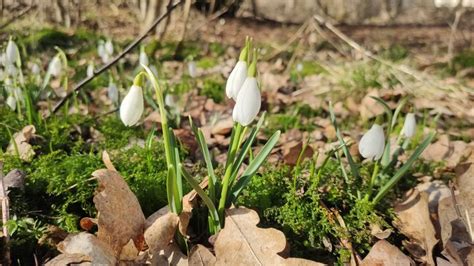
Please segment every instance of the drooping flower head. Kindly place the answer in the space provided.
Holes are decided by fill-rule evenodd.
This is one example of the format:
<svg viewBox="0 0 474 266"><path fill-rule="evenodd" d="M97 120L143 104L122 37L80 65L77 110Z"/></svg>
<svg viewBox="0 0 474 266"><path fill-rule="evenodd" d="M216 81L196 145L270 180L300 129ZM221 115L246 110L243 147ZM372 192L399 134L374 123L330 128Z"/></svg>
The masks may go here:
<svg viewBox="0 0 474 266"><path fill-rule="evenodd" d="M379 160L382 156L384 152L385 144L385 138L383 129L379 124L374 123L370 130L365 133L361 139L359 143L359 153L365 158L373 160Z"/></svg>
<svg viewBox="0 0 474 266"><path fill-rule="evenodd" d="M88 77L92 77L94 74L94 65L91 61L88 65L86 72L87 76Z"/></svg>
<svg viewBox="0 0 474 266"><path fill-rule="evenodd" d="M51 61L49 65L48 70L52 76L57 77L61 74L62 66L61 60L59 56L60 55L56 55Z"/></svg>
<svg viewBox="0 0 474 266"><path fill-rule="evenodd" d="M134 82L126 96L124 98L120 106L120 117L123 123L127 126L133 126L137 124L144 110L144 102L142 85L143 83L143 77L140 73L135 79Z"/></svg>
<svg viewBox="0 0 474 266"><path fill-rule="evenodd" d="M226 85L226 94L228 98L232 98L237 101L237 96L247 77L247 71L248 73L247 64L247 60L249 52L250 46L250 41L247 37L246 42L246 46L242 50L239 57L239 60L234 67L229 76Z"/></svg>
<svg viewBox="0 0 474 266"><path fill-rule="evenodd" d="M5 55L5 59L4 59L6 64L15 65L20 60L20 56L19 52L18 47L14 41L10 38L7 45Z"/></svg>
<svg viewBox="0 0 474 266"><path fill-rule="evenodd" d="M415 114L413 113L408 113L405 118L405 120L404 125L402 129L402 133L405 137L410 138L414 136L416 131L416 121Z"/></svg>
<svg viewBox="0 0 474 266"><path fill-rule="evenodd" d="M142 65L148 66L149 64L149 60L147 55L143 46L142 46L140 50L139 59L139 64Z"/></svg>
<svg viewBox="0 0 474 266"><path fill-rule="evenodd" d="M237 95L236 99L236 103L233 110L233 120L239 123L243 126L249 125L256 117L260 110L261 106L261 95L260 91L256 77L257 70L256 69L257 60L256 55L256 51L254 51L253 61L249 67L248 71L248 75L243 84Z"/></svg>

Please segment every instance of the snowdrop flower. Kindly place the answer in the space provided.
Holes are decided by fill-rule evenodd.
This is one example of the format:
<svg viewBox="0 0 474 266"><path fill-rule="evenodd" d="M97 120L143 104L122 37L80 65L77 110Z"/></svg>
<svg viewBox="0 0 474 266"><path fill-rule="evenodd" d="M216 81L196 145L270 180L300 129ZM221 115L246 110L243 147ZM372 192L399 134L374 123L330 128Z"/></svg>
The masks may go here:
<svg viewBox="0 0 474 266"><path fill-rule="evenodd" d="M18 70L15 66L14 64L7 63L5 66L5 73L10 76L13 77L17 75L18 74Z"/></svg>
<svg viewBox="0 0 474 266"><path fill-rule="evenodd" d="M127 126L132 126L136 124L139 120L142 114L144 109L144 105L143 92L141 87L134 84L130 89L128 93L124 98L121 104L120 109L120 117L123 123Z"/></svg>
<svg viewBox="0 0 474 266"><path fill-rule="evenodd" d="M17 109L16 108L16 101L15 97L14 97L11 95L9 95L6 100L6 104L13 110Z"/></svg>
<svg viewBox="0 0 474 266"><path fill-rule="evenodd" d="M382 127L377 124L373 124L370 130L365 133L361 139L359 143L359 153L365 158L373 160L377 160L381 158L384 152L385 140L384 132Z"/></svg>
<svg viewBox="0 0 474 266"><path fill-rule="evenodd" d="M97 50L99 57L103 58L104 57L106 52L105 50L105 46L103 41L101 40L98 45Z"/></svg>
<svg viewBox="0 0 474 266"><path fill-rule="evenodd" d="M40 72L40 68L38 64L37 63L33 63L33 65L31 67L31 71L33 75L38 75Z"/></svg>
<svg viewBox="0 0 474 266"><path fill-rule="evenodd" d="M252 63L249 68L248 72L248 76L245 80L237 95L236 99L236 103L233 110L233 120L239 123L243 126L249 125L255 118L260 110L261 104L261 96L257 80L255 77L256 75L256 56L254 51L254 58Z"/></svg>
<svg viewBox="0 0 474 266"><path fill-rule="evenodd" d="M91 64L90 62L87 68L87 77L92 77L94 74L94 65L91 61Z"/></svg>
<svg viewBox="0 0 474 266"><path fill-rule="evenodd" d="M175 95L168 93L167 93L164 100L165 101L165 105L169 106L170 107L177 107L177 100Z"/></svg>
<svg viewBox="0 0 474 266"><path fill-rule="evenodd" d="M113 55L114 49L112 42L109 38L107 41L107 43L106 41L104 48L105 46L105 50L106 54L110 55L109 56Z"/></svg>
<svg viewBox="0 0 474 266"><path fill-rule="evenodd" d="M403 128L402 129L402 133L405 137L410 138L415 135L416 129L416 121L415 114L413 113L408 113L406 116Z"/></svg>
<svg viewBox="0 0 474 266"><path fill-rule="evenodd" d="M5 62L8 64L15 64L20 58L19 51L17 46L15 42L11 39L8 42L6 49L5 58Z"/></svg>
<svg viewBox="0 0 474 266"><path fill-rule="evenodd" d="M61 61L58 55L56 55L51 61L49 65L48 70L52 76L57 77L61 74L62 66Z"/></svg>
<svg viewBox="0 0 474 266"><path fill-rule="evenodd" d="M240 90L244 83L247 77L247 64L246 62L248 54L248 48L249 50L248 43L242 51L240 55L239 60L230 74L227 81L226 86L226 94L228 98L232 98L236 101Z"/></svg>
<svg viewBox="0 0 474 266"><path fill-rule="evenodd" d="M148 66L149 62L148 56L147 55L144 50L145 49L141 49L139 56L139 64L142 65Z"/></svg>
<svg viewBox="0 0 474 266"><path fill-rule="evenodd" d="M118 89L116 85L113 81L110 81L108 86L107 89L107 93L108 97L112 102L116 103L118 102L119 92L118 94Z"/></svg>
<svg viewBox="0 0 474 266"><path fill-rule="evenodd" d="M189 63L188 61L188 72L191 77L194 78L197 76L197 67L195 62L194 61L190 61Z"/></svg>

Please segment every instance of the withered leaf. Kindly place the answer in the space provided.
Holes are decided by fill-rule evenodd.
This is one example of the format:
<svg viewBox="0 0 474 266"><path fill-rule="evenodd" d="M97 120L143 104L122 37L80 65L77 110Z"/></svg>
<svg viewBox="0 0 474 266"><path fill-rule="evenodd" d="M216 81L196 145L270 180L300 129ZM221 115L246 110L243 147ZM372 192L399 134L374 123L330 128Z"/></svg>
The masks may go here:
<svg viewBox="0 0 474 266"><path fill-rule="evenodd" d="M379 240L371 249L368 255L362 261L360 265L363 266L367 266L376 265L381 266L400 265L415 265L414 261L409 257L407 256L396 247L391 244L385 240Z"/></svg>
<svg viewBox="0 0 474 266"><path fill-rule="evenodd" d="M407 243L405 243L408 251L416 258L430 265L434 265L432 254L433 247L437 244L438 241L435 236L435 230L430 218L428 203L428 195L424 192L420 193L417 189L413 189L409 193L404 201L395 206L395 212L398 218L394 221L394 225L405 235L411 240Z"/></svg>
<svg viewBox="0 0 474 266"><path fill-rule="evenodd" d="M14 134L12 139L6 151L7 154L18 155L20 159L24 161L29 162L34 158L35 152L32 146L29 142L34 136L36 131L35 127L32 125L26 125L21 131Z"/></svg>
<svg viewBox="0 0 474 266"><path fill-rule="evenodd" d="M191 249L188 261L189 266L190 265L200 265L204 266L213 265L216 263L216 258L207 248L203 246L198 244Z"/></svg>
<svg viewBox="0 0 474 266"><path fill-rule="evenodd" d="M172 239L176 231L178 224L179 219L177 215L171 212L166 213L156 218L156 219L145 231L144 237L149 249L149 254L155 254L166 247Z"/></svg>
<svg viewBox="0 0 474 266"><path fill-rule="evenodd" d="M85 232L81 232L81 233L69 235L65 240L58 244L58 250L65 254L82 254L90 257L92 263L95 264L114 265L116 261L113 250L105 243L99 239L95 235Z"/></svg>
<svg viewBox="0 0 474 266"><path fill-rule="evenodd" d="M99 239L110 245L114 251L116 256L119 256L123 247L132 239L137 244L143 237L145 223L145 219L139 203L136 197L130 189L125 181L118 172L104 169L94 171L92 175L98 179L99 187L96 194L93 199L95 205L98 212L98 231L97 235Z"/></svg>
<svg viewBox="0 0 474 266"><path fill-rule="evenodd" d="M44 265L49 266L54 266L75 265L84 265L82 266L88 265L92 265L91 261L93 260L88 256L81 254L60 254L49 261Z"/></svg>
<svg viewBox="0 0 474 266"><path fill-rule="evenodd" d="M273 228L262 228L256 227L260 220L257 213L251 209L243 208L231 208L226 210L225 227L219 233L215 242L216 265L311 265L319 265L319 263L302 259L293 258L289 259L282 258L278 253L284 251L287 245L285 237L283 233Z"/></svg>

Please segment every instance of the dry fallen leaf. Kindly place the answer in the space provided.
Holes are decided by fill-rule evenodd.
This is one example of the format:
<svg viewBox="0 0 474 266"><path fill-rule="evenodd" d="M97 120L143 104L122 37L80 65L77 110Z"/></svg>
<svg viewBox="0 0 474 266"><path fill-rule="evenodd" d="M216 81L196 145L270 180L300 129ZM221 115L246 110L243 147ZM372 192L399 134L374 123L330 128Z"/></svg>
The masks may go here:
<svg viewBox="0 0 474 266"><path fill-rule="evenodd" d="M404 254L396 247L392 245L388 242L384 240L379 240L371 249L368 255L362 261L360 265L363 266L370 266L375 265L379 266L402 265L416 265L411 258Z"/></svg>
<svg viewBox="0 0 474 266"><path fill-rule="evenodd" d="M371 90L362 100L359 106L360 117L361 116L363 120L367 120L374 117L378 116L384 113L384 109L382 105L381 105L375 100L371 97L380 97L378 90Z"/></svg>
<svg viewBox="0 0 474 266"><path fill-rule="evenodd" d="M198 244L191 249L190 254L188 260L188 264L191 265L202 265L200 266L214 265L216 262L216 258L207 248L203 246Z"/></svg>
<svg viewBox="0 0 474 266"><path fill-rule="evenodd" d="M111 246L118 258L123 247L132 239L140 251L143 239L143 235L145 223L145 219L139 203L136 197L130 189L127 184L118 172L104 169L94 171L92 175L98 179L99 187L93 200L98 211L98 238Z"/></svg>
<svg viewBox="0 0 474 266"><path fill-rule="evenodd" d="M462 215L468 214L471 226L471 228L474 228L474 153L472 153L466 162L458 165L455 170L457 177L456 182L456 186L459 191L459 196L457 197L458 203L461 208Z"/></svg>
<svg viewBox="0 0 474 266"><path fill-rule="evenodd" d="M81 233L69 235L65 240L58 244L58 249L61 253L66 254L81 254L90 257L92 263L95 265L101 264L106 265L113 265L116 263L116 259L114 255L114 251L105 243L97 238L95 235L85 232L81 232Z"/></svg>
<svg viewBox="0 0 474 266"><path fill-rule="evenodd" d="M81 254L60 254L49 261L44 265L49 266L54 266L75 265L92 265L91 261L93 260L88 256Z"/></svg>
<svg viewBox="0 0 474 266"><path fill-rule="evenodd" d="M170 242L173 238L177 228L179 219L177 215L171 212L168 212L164 214L156 218L156 219L145 231L144 237L147 244L149 248L149 253L153 255L168 246Z"/></svg>
<svg viewBox="0 0 474 266"><path fill-rule="evenodd" d="M260 221L257 213L251 209L243 208L231 208L226 210L225 227L219 233L215 242L214 247L217 260L215 265L321 265L320 263L307 260L294 258L286 259L277 254L284 251L287 245L285 237L283 233L273 228L258 228L257 225Z"/></svg>
<svg viewBox="0 0 474 266"><path fill-rule="evenodd" d="M288 142L283 144L282 148L283 150L283 154L284 162L289 165L296 165L297 162L300 155L301 154L301 160L312 157L314 153L312 147L308 145L302 155L301 152L302 152L304 144L300 141L291 141L293 142Z"/></svg>
<svg viewBox="0 0 474 266"><path fill-rule="evenodd" d="M430 265L434 265L432 254L433 248L436 245L438 241L435 236L435 230L430 218L428 203L428 195L424 192L420 192L416 189L410 191L407 197L403 202L396 205L394 210L398 218L394 221L394 225L405 235L411 240L405 243L404 243L408 251L416 258Z"/></svg>
<svg viewBox="0 0 474 266"><path fill-rule="evenodd" d="M229 117L220 120L215 123L212 127L211 133L214 135L226 135L230 133L233 127L234 123L234 122L231 116L227 116Z"/></svg>
<svg viewBox="0 0 474 266"><path fill-rule="evenodd" d="M34 158L35 152L29 142L35 135L36 130L33 125L26 125L21 131L14 134L12 139L6 151L7 154L18 155L20 159L24 161L29 162Z"/></svg>

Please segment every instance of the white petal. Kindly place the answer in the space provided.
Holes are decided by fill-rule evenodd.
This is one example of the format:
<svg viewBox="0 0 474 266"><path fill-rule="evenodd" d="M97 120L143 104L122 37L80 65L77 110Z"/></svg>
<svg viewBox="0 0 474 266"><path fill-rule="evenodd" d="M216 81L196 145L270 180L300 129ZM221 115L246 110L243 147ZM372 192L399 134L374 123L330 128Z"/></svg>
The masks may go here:
<svg viewBox="0 0 474 266"><path fill-rule="evenodd" d="M55 56L51 61L49 66L49 70L50 74L56 77L57 77L60 75L62 67L60 58L57 56Z"/></svg>
<svg viewBox="0 0 474 266"><path fill-rule="evenodd" d="M406 116L402 132L407 138L411 138L415 133L416 129L416 119L414 114L412 113L408 113Z"/></svg>
<svg viewBox="0 0 474 266"><path fill-rule="evenodd" d="M94 66L92 63L88 65L87 69L86 73L87 71L87 77L92 77L94 74Z"/></svg>
<svg viewBox="0 0 474 266"><path fill-rule="evenodd" d="M247 77L247 66L246 62L243 61L239 61L236 65L234 69L235 73L234 77L232 81L231 90L231 95L234 100L237 100L238 95Z"/></svg>
<svg viewBox="0 0 474 266"><path fill-rule="evenodd" d="M233 71L232 70L227 80L226 85L226 94L228 98L232 98L232 87L233 81L235 74L235 67Z"/></svg>
<svg viewBox="0 0 474 266"><path fill-rule="evenodd" d="M9 40L6 50L6 62L11 64L15 64L19 57L18 47L17 47L16 43L11 40Z"/></svg>
<svg viewBox="0 0 474 266"><path fill-rule="evenodd" d="M197 67L195 62L194 61L190 61L188 64L188 72L190 76L194 78L195 77L197 76Z"/></svg>
<svg viewBox="0 0 474 266"><path fill-rule="evenodd" d="M141 87L133 85L130 89L128 93L124 98L121 104L120 109L120 117L123 123L127 126L132 126L136 124L139 120L143 112L144 108L143 92Z"/></svg>
<svg viewBox="0 0 474 266"><path fill-rule="evenodd" d="M246 126L250 124L255 118L260 110L261 104L261 95L258 86L256 78L252 77L248 77L245 81L241 88L237 97L236 104L233 111L233 119L241 124L241 125Z"/></svg>
<svg viewBox="0 0 474 266"><path fill-rule="evenodd" d="M118 90L116 85L114 84L116 83L110 82L107 90L108 94L108 98L114 103L116 103L118 100Z"/></svg>
<svg viewBox="0 0 474 266"><path fill-rule="evenodd" d="M114 48L111 40L109 38L105 44L105 51L109 56L113 54Z"/></svg>
<svg viewBox="0 0 474 266"><path fill-rule="evenodd" d="M144 65L148 66L149 62L147 54L143 51L141 51L139 57L139 61L140 65Z"/></svg>
<svg viewBox="0 0 474 266"><path fill-rule="evenodd" d="M359 153L365 158L379 160L383 154L385 143L385 138L384 134L383 129L380 125L374 124L371 129L364 134L359 143Z"/></svg>
<svg viewBox="0 0 474 266"><path fill-rule="evenodd" d="M12 96L11 95L9 96L8 97L6 101L6 104L13 110L17 109L16 108L16 99Z"/></svg>

